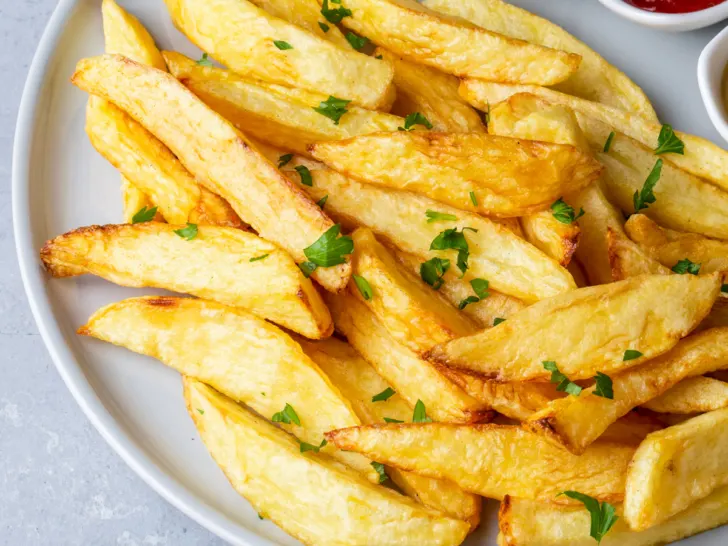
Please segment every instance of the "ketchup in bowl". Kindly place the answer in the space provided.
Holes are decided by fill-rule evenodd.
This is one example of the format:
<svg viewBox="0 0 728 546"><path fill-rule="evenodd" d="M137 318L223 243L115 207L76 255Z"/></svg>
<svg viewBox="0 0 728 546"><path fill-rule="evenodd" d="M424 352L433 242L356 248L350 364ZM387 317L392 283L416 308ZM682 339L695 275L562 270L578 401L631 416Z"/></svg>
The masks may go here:
<svg viewBox="0 0 728 546"><path fill-rule="evenodd" d="M724 2L726 0L625 0L625 2L636 7L647 11L661 13L686 13L700 11L715 6Z"/></svg>

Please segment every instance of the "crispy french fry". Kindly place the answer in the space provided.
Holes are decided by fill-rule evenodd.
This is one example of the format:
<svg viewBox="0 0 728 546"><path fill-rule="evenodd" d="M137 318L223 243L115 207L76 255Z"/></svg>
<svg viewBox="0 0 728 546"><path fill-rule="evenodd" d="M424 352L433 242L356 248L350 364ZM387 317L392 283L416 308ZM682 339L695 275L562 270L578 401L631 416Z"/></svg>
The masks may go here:
<svg viewBox="0 0 728 546"><path fill-rule="evenodd" d="M279 85L250 80L224 69L202 66L181 54L164 51L163 55L167 62L171 73L206 104L241 130L271 144L302 154L307 154L307 146L320 141L344 139L358 135L382 131L395 131L404 124L404 119L390 114L368 110L360 107L350 107L337 125L314 110L327 97L309 92L289 89Z"/></svg>
<svg viewBox="0 0 728 546"><path fill-rule="evenodd" d="M123 204L124 223L132 223L134 215L144 208L148 209L152 209L155 205L148 196L138 189L122 175L121 178L121 188ZM165 222L163 217L160 212L156 212L153 220L157 222Z"/></svg>
<svg viewBox="0 0 728 546"><path fill-rule="evenodd" d="M524 216L520 219L526 240L538 248L564 266L569 265L573 255L578 247L581 231L577 222L566 224L556 219L550 209Z"/></svg>
<svg viewBox="0 0 728 546"><path fill-rule="evenodd" d="M337 329L345 335L349 342L400 395L414 408L419 399L424 403L428 415L439 421L471 422L478 421L490 416L486 406L472 398L440 374L431 363L420 358L414 353L393 339L371 311L352 295L345 292L340 294L327 296L326 301L331 311Z"/></svg>
<svg viewBox="0 0 728 546"><path fill-rule="evenodd" d="M617 281L636 276L648 274L657 275L667 275L671 274L670 270L662 265L627 237L622 229L615 229L608 227L606 236L609 261L613 280Z"/></svg>
<svg viewBox="0 0 728 546"><path fill-rule="evenodd" d="M268 161L231 125L205 105L171 75L139 64L123 57L108 55L80 61L72 80L78 87L109 100L128 113L164 142L197 179L215 193L226 198L236 212L264 238L279 244L301 263L307 259L303 250L317 240L334 225L327 216ZM319 267L312 276L328 290L338 291L346 287L350 274L350 266L347 262L330 267Z"/></svg>
<svg viewBox="0 0 728 546"><path fill-rule="evenodd" d="M634 452L634 447L611 443L600 443L593 446L581 456L576 456L550 443L537 435L513 426L493 425L460 425L449 423L372 425L338 430L327 433L326 437L339 448L359 452L385 464L433 478L449 479L468 491L490 498L501 499L509 493L524 498L539 499L566 503L570 500L555 496L565 490L576 490L603 500L620 501L624 494L624 482L628 466Z"/></svg>
<svg viewBox="0 0 728 546"><path fill-rule="evenodd" d="M496 319L505 319L526 306L521 300L490 289L489 296L467 306L461 311L482 328L487 328L493 326ZM445 282L438 291L443 296L453 305L458 305L464 300L473 294L473 289L469 282L459 278L454 272L446 272L445 277ZM396 258L405 268L415 275L420 275L420 268L423 260L412 254L396 250Z"/></svg>
<svg viewBox="0 0 728 546"><path fill-rule="evenodd" d="M596 395L594 386L583 391L578 397L570 396L551 402L547 407L531 416L526 427L561 443L575 453L579 453L598 438L610 425L636 407L657 397L686 378L702 375L709 372L728 367L728 328L715 328L689 337L681 341L670 351L641 365L612 376L614 399L609 399Z"/></svg>
<svg viewBox="0 0 728 546"><path fill-rule="evenodd" d="M649 401L641 406L656 412L679 414L692 414L712 411L728 407L728 385L722 381L708 377L699 376L682 380L658 397Z"/></svg>
<svg viewBox="0 0 728 546"><path fill-rule="evenodd" d="M422 354L438 343L442 343L461 336L474 334L478 330L477 325L462 314L436 291L408 272L401 270L393 256L376 239L368 228L359 228L352 235L356 251L352 259L352 273L365 280L371 290L371 295L366 296L352 284L350 288L352 293L371 310L393 339L418 354Z"/></svg>
<svg viewBox="0 0 728 546"><path fill-rule="evenodd" d="M433 126L436 131L467 132L485 132L485 128L477 112L460 97L458 92L459 80L455 77L424 65L411 62L380 47L375 50L375 54L390 62L394 67L394 82L397 89L397 98L392 108L393 113L403 116L417 112L421 113Z"/></svg>
<svg viewBox="0 0 728 546"><path fill-rule="evenodd" d="M700 274L728 270L728 242L708 238L697 234L685 233L662 228L646 216L642 214L633 214L624 225L627 235L651 256L667 267L673 267L679 261L687 258L700 265Z"/></svg>
<svg viewBox="0 0 728 546"><path fill-rule="evenodd" d="M290 404L301 423L281 422L281 426L306 442L318 447L323 438L323 433L344 423L360 423L351 406L313 361L304 354L299 345L280 329L242 310L199 299L172 297L144 297L129 299L100 308L78 332L155 358L183 374L204 381L237 401L245 403L258 413L269 418ZM379 479L367 459L326 447L324 451L365 474L375 483Z"/></svg>
<svg viewBox="0 0 728 546"><path fill-rule="evenodd" d="M577 71L565 81L555 86L563 92L641 115L646 118L657 121L657 116L645 93L623 73L604 59L585 44L568 33L558 25L502 0L462 0L455 2L451 0L424 0L423 5L437 11L462 18L490 31L544 46L580 55L582 59Z"/></svg>
<svg viewBox="0 0 728 546"><path fill-rule="evenodd" d="M390 63L372 58L353 50L339 47L320 37L270 14L246 0L165 0L175 26L200 48L235 72L271 82L301 88L347 100L368 108L377 109L391 107L393 68ZM291 48L277 48L275 41L287 43Z"/></svg>
<svg viewBox="0 0 728 546"><path fill-rule="evenodd" d="M366 361L347 344L334 338L322 341L314 342L300 340L301 346L308 356L314 360L349 402L358 416L364 424L383 423L385 419L393 419L405 422L412 419L412 409L396 392L384 400L372 400L376 395L384 393L389 386ZM432 479L391 468L387 470L389 476L405 493L424 505L471 524L471 531L480 524L481 500L479 496L467 493L449 481Z"/></svg>
<svg viewBox="0 0 728 546"><path fill-rule="evenodd" d="M164 288L247 309L256 314L311 338L327 337L334 330L331 318L318 292L287 253L253 234L234 229L212 226L198 226L195 238L188 240L174 232L185 226L149 222L130 225L91 226L72 231L47 242L41 250L41 260L52 275L58 277L93 274L123 286Z"/></svg>
<svg viewBox="0 0 728 546"><path fill-rule="evenodd" d="M608 373L626 369L668 351L683 337L693 330L708 313L719 293L721 281L716 273L709 276L678 275L662 276L656 275L636 277L616 283L578 289L534 304L513 316L498 327L471 336L459 338L434 348L429 356L439 363L457 368L470 369L487 377L505 381L522 380L547 380L551 373L543 365L543 361L556 361L560 371L572 380L592 378L597 372ZM644 356L624 362L623 355L626 350L638 350Z"/></svg>
<svg viewBox="0 0 728 546"><path fill-rule="evenodd" d="M644 530L663 522L728 483L728 471L723 457L728 444L728 409L722 409L702 415L650 435L639 447L632 462L627 479L624 509L625 519L633 530Z"/></svg>
<svg viewBox="0 0 728 546"><path fill-rule="evenodd" d="M635 140L651 151L658 146L658 137L662 127L658 122L649 120L639 115L542 87L531 85L512 85L488 82L472 79L465 79L460 85L460 95L478 109L489 103L494 104L516 93L532 93L553 103L562 104L571 108L577 113L580 124L591 141L590 131L584 127L594 122L608 125L607 134L613 130ZM705 139L676 131L677 136L685 143L684 155L670 153L665 156L670 162L696 177L705 178L724 190L728 190L728 152ZM606 141L606 134L597 147L601 149Z"/></svg>
<svg viewBox="0 0 728 546"><path fill-rule="evenodd" d="M102 18L106 53L123 55L140 63L162 70L166 70L166 64L155 44L153 38L136 17L125 11L113 0L103 0L101 4Z"/></svg>
<svg viewBox="0 0 728 546"><path fill-rule="evenodd" d="M567 507L530 500L507 497L501 504L499 515L500 534L498 538L498 546L592 546L596 543L590 535L591 518L589 512L582 507ZM631 531L623 517L623 509L621 505L617 506L618 519L614 526L602 539L601 546L662 546L713 528L728 522L728 487L723 487L661 524L641 532Z"/></svg>
<svg viewBox="0 0 728 546"><path fill-rule="evenodd" d="M412 191L461 209L498 217L520 216L546 209L561 196L583 189L599 177L601 168L595 160L571 146L523 140L473 133L398 132L366 135L338 141L314 144L309 147L310 154L334 169L361 181L396 189Z"/></svg>
<svg viewBox="0 0 728 546"><path fill-rule="evenodd" d="M299 27L344 49L351 50L352 46L335 24L327 24L320 12L320 8L316 0L249 0L255 5L273 16L287 21Z"/></svg>
<svg viewBox="0 0 728 546"><path fill-rule="evenodd" d="M423 7L414 0L346 0L343 5L353 13L341 21L343 25L368 38L375 43L416 62L434 67L450 74L518 83L536 83L548 86L565 80L578 69L580 60L579 56L517 40L471 25L460 19L441 15Z"/></svg>
<svg viewBox="0 0 728 546"><path fill-rule="evenodd" d="M373 543L384 546L427 543L436 546L455 546L461 543L470 528L468 524L424 507L389 489L369 483L356 473L339 465L324 455L312 453L301 454L298 443L289 435L249 412L204 384L190 379L184 379L184 395L188 411L213 458L225 473L232 485L264 517L270 519L288 533L310 546L326 543L332 546L362 546Z"/></svg>

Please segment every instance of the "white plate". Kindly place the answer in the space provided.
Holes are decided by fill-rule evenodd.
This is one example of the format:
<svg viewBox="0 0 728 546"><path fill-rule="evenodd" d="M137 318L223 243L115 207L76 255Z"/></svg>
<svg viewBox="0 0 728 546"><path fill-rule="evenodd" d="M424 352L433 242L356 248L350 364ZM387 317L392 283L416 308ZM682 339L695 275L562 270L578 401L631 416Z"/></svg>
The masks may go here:
<svg viewBox="0 0 728 546"><path fill-rule="evenodd" d="M100 306L131 296L152 292L122 288L92 277L49 280L41 268L36 254L45 240L78 226L121 222L119 175L92 148L83 130L86 95L68 83L77 59L104 51L99 0L61 0L41 41L29 75L20 109L14 152L13 193L13 216L19 261L28 297L41 334L61 375L84 412L107 441L146 482L176 507L232 544L255 546L298 544L268 521L260 521L252 508L234 492L202 446L184 408L178 374L155 361L112 346L75 335L75 330ZM718 141L702 107L694 78L696 57L715 30L669 37L624 22L596 3L585 0L519 0L515 3L546 16L580 36L639 81L647 90L665 119L677 127ZM161 0L127 0L120 3L140 17L163 48L177 49L196 57L200 53L173 29ZM492 502L482 529L468 544L494 544L496 528ZM728 542L728 529L707 533L685 543L714 546Z"/></svg>

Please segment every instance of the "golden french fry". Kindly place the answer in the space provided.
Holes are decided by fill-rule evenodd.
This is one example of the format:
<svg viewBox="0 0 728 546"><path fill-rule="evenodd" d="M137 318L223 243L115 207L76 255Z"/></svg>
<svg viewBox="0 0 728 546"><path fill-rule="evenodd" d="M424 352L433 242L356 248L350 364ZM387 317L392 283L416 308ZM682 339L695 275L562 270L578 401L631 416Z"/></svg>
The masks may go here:
<svg viewBox="0 0 728 546"><path fill-rule="evenodd" d="M721 409L694 418L650 435L637 449L628 474L624 504L624 517L633 530L644 530L661 523L728 483L728 472L723 457L728 444L728 409Z"/></svg>
<svg viewBox="0 0 728 546"><path fill-rule="evenodd" d="M473 133L398 132L364 135L344 140L314 144L309 147L310 154L334 169L361 181L395 189L412 191L461 209L498 217L514 217L546 209L561 196L583 189L599 177L601 168L595 160L571 146L524 140Z"/></svg>
<svg viewBox="0 0 728 546"><path fill-rule="evenodd" d="M516 314L499 326L471 336L463 337L435 347L429 356L439 363L452 367L472 370L486 377L507 381L548 379L551 373L543 366L543 361L555 361L560 371L572 380L592 378L597 372L608 373L626 369L668 351L683 337L693 330L709 312L720 291L720 279L716 273L709 276L678 275L662 276L656 275L635 277L616 283L578 289L537 303ZM623 357L626 350L639 351L644 356L624 362Z"/></svg>
<svg viewBox="0 0 728 546"><path fill-rule="evenodd" d="M334 330L330 315L313 283L305 277L289 255L272 244L250 233L235 229L213 226L199 226L193 239L187 240L176 232L185 226L149 222L130 225L92 226L75 230L46 242L40 253L44 266L55 277L95 274L122 286L163 288L196 296L247 309L264 319L268 319L310 338L327 337Z"/></svg>
<svg viewBox="0 0 728 546"><path fill-rule="evenodd" d="M383 423L386 419L406 422L412 419L412 410L402 397L392 391L389 397L379 400L373 400L374 396L384 394L389 387L386 381L349 345L334 338L313 342L300 340L303 351L320 367L351 405L363 424ZM449 481L428 478L391 468L387 472L392 481L409 496L426 506L442 512L452 517L466 521L471 524L471 531L480 524L481 500L479 496L467 493Z"/></svg>
<svg viewBox="0 0 728 546"><path fill-rule="evenodd" d="M263 237L278 244L300 262L307 261L304 250L335 225L315 204L268 161L230 124L206 106L171 75L139 64L123 57L107 55L79 61L72 82L80 88L109 100L128 113L164 142L197 179L215 193L226 198L236 212ZM350 274L350 266L347 262L329 267L318 267L312 276L328 290L338 291L346 287Z"/></svg>
<svg viewBox="0 0 728 546"><path fill-rule="evenodd" d="M667 267L674 267L680 260L687 259L700 265L700 274L728 270L728 242L708 238L697 234L685 233L662 228L646 216L642 214L633 214L624 225L627 235L651 256Z"/></svg>
<svg viewBox="0 0 728 546"><path fill-rule="evenodd" d="M623 229L613 229L608 226L606 235L608 255L613 280L617 281L636 276L648 274L657 275L667 275L671 274L670 270L662 265L648 254L625 235Z"/></svg>
<svg viewBox="0 0 728 546"><path fill-rule="evenodd" d="M132 223L133 219L136 213L145 208L149 210L155 206L148 196L138 189L122 175L121 178L121 188L123 204L124 223ZM157 211L154 216L153 221L160 222L164 222L162 215Z"/></svg>
<svg viewBox="0 0 728 546"><path fill-rule="evenodd" d="M649 401L641 406L656 412L678 414L692 414L712 411L728 407L728 385L722 381L708 377L699 376L684 379L658 397Z"/></svg>
<svg viewBox="0 0 728 546"><path fill-rule="evenodd" d="M590 535L591 519L590 513L582 507L567 507L530 500L507 497L501 504L499 515L500 534L497 541L500 546L592 546L596 543ZM728 522L728 487L723 487L661 524L641 532L630 530L623 516L623 506L617 505L618 519L612 528L602 539L601 546L662 546L713 528Z"/></svg>
<svg viewBox="0 0 728 546"><path fill-rule="evenodd" d="M415 113L420 113L431 123L436 131L467 132L484 132L485 128L478 113L460 97L458 92L459 84L458 78L424 65L411 62L380 47L373 52L394 65L394 82L397 89L397 98L392 108L393 112L403 117Z"/></svg>
<svg viewBox="0 0 728 546"><path fill-rule="evenodd" d="M428 415L439 421L471 422L481 420L490 416L486 406L467 395L463 391L441 375L430 362L422 359L392 338L373 313L353 296L345 292L340 294L327 296L326 301L331 311L337 329L346 336L349 342L400 395L413 407L420 401L424 404Z"/></svg>
<svg viewBox="0 0 728 546"><path fill-rule="evenodd" d="M462 18L490 31L536 44L580 55L582 59L577 71L566 80L555 86L563 92L641 115L651 120L657 121L657 117L653 108L644 92L622 72L613 66L585 44L554 23L501 0L462 0L455 2L448 0L424 0L423 4L427 7L443 13Z"/></svg>
<svg viewBox="0 0 728 546"><path fill-rule="evenodd" d="M322 454L300 453L298 441L202 383L186 378L184 384L184 395L188 411L205 445L237 491L248 500L262 516L273 521L288 533L308 545L359 546L374 544L389 546L426 543L435 546L456 546L464 540L469 528L467 523L429 509L389 489L369 483L355 472L341 466Z"/></svg>
<svg viewBox="0 0 728 546"><path fill-rule="evenodd" d="M202 66L181 54L164 51L163 55L167 62L171 73L212 109L232 123L240 130L268 143L302 154L307 154L307 146L320 141L344 139L358 135L382 131L395 131L404 125L404 119L390 114L368 110L360 107L350 107L337 124L314 110L327 97L309 92L290 89L280 85L250 80L224 69Z"/></svg>
<svg viewBox="0 0 728 546"><path fill-rule="evenodd" d="M610 425L633 409L659 396L684 379L728 367L728 328L714 328L689 337L681 341L670 351L641 365L611 376L613 384L613 400L596 395L594 386L583 391L578 397L570 396L552 402L542 410L532 415L524 426L562 444L575 453L580 453L599 437Z"/></svg>
<svg viewBox="0 0 728 546"><path fill-rule="evenodd" d="M372 58L353 50L339 47L320 37L268 13L247 0L165 0L175 26L201 49L234 71L259 79L350 100L364 107L375 109L389 107L393 98L392 89L393 68L390 63ZM284 43L291 47L278 47L275 42Z"/></svg>
<svg viewBox="0 0 728 546"><path fill-rule="evenodd" d="M153 38L136 17L125 11L113 0L103 0L101 6L105 45L106 53L123 55L140 63L162 70L166 70L166 64L155 44Z"/></svg>
<svg viewBox="0 0 728 546"><path fill-rule="evenodd" d="M543 47L488 31L456 18L444 16L423 7L414 0L346 0L342 5L351 11L352 15L341 20L343 25L368 38L375 43L416 62L434 67L450 74L518 83L536 83L548 86L565 80L578 69L580 59L578 55Z"/></svg>
<svg viewBox="0 0 728 546"><path fill-rule="evenodd" d="M326 437L339 448L358 452L385 464L433 478L449 479L468 491L490 498L500 499L509 494L524 498L538 499L564 503L572 501L556 495L566 490L576 490L602 500L619 501L624 497L624 481L629 463L635 451L634 447L611 443L597 443L579 457L553 445L538 435L513 426L495 425L461 425L449 423L372 425L338 430L327 433Z"/></svg>
<svg viewBox="0 0 728 546"><path fill-rule="evenodd" d="M566 224L556 219L551 209L524 216L520 219L526 240L557 261L563 266L569 265L573 255L578 247L581 234L579 224L575 222Z"/></svg>
<svg viewBox="0 0 728 546"><path fill-rule="evenodd" d="M438 343L442 343L461 336L475 334L478 326L461 313L436 291L408 272L401 270L393 256L376 239L368 228L359 228L352 235L356 250L352 259L352 272L355 280L363 279L371 293L364 293L352 284L351 292L372 311L393 339L418 354L422 354Z"/></svg>
<svg viewBox="0 0 728 546"><path fill-rule="evenodd" d="M493 326L496 319L505 319L526 306L521 300L490 289L489 296L466 306L461 311L482 328L487 328ZM443 296L453 305L457 306L464 300L473 294L473 289L470 283L462 279L453 272L447 272L444 277L445 282L438 291ZM398 261L414 275L420 275L420 268L423 260L412 254L396 250L395 254Z"/></svg>
<svg viewBox="0 0 728 546"><path fill-rule="evenodd" d="M237 401L244 403L268 419L290 405L301 425L290 419L281 422L281 426L302 440L316 446L322 442L324 432L340 427L342 423L359 424L359 420L349 403L311 359L304 354L299 345L280 329L242 310L199 299L172 297L144 297L129 299L100 308L78 332L155 358L183 374L204 381ZM379 477L364 457L325 448L336 458L362 472L376 483Z"/></svg>

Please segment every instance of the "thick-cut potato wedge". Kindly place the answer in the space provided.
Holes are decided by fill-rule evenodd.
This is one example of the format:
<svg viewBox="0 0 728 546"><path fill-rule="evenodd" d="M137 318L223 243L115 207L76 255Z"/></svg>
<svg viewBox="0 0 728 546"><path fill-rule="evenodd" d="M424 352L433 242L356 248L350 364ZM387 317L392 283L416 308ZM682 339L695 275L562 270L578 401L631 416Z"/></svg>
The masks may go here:
<svg viewBox="0 0 728 546"><path fill-rule="evenodd" d="M113 0L103 0L101 6L105 45L105 53L122 55L141 63L162 70L166 70L166 64L155 44L153 38L136 17L125 11Z"/></svg>
<svg viewBox="0 0 728 546"><path fill-rule="evenodd" d="M273 16L287 21L319 37L347 50L351 50L351 46L337 26L332 24L327 24L327 31L319 25L326 22L321 13L316 0L249 0L255 5Z"/></svg>
<svg viewBox="0 0 728 546"><path fill-rule="evenodd" d="M167 62L171 73L212 109L232 123L240 130L268 143L302 154L307 154L307 146L320 141L344 139L362 134L384 131L395 131L404 125L404 119L390 114L368 110L360 107L350 107L337 124L314 110L327 97L304 91L292 93L283 86L250 80L224 69L201 66L182 54L164 51L163 55Z"/></svg>
<svg viewBox="0 0 728 546"><path fill-rule="evenodd" d="M456 546L464 540L470 526L466 523L429 509L387 488L369 483L356 473L337 464L325 455L311 453L301 454L298 443L291 436L248 411L203 383L187 378L184 383L184 394L187 408L207 449L238 492L247 499L262 516L273 521L288 533L308 545L361 546L372 544L391 546L426 544L436 546Z"/></svg>
<svg viewBox="0 0 728 546"><path fill-rule="evenodd" d="M174 232L184 226L149 222L130 225L92 226L75 230L47 242L41 250L41 259L49 272L57 278L91 273L123 286L164 288L248 309L253 313L309 337L316 339L329 336L334 328L330 315L318 292L287 253L253 234L235 229L212 226L198 226L197 236L189 241Z"/></svg>
<svg viewBox="0 0 728 546"><path fill-rule="evenodd" d="M127 178L121 175L121 188L123 207L124 223L132 223L134 215L143 208L151 209L155 206L149 197L130 182ZM157 211L154 217L153 221L160 222L164 222L163 216Z"/></svg>
<svg viewBox="0 0 728 546"><path fill-rule="evenodd" d="M697 417L649 435L636 451L627 478L624 506L625 519L633 530L644 530L668 519L719 488L728 484L728 466L725 461L725 454L728 447L728 409L721 409Z"/></svg>
<svg viewBox="0 0 728 546"><path fill-rule="evenodd" d="M490 416L486 406L472 398L440 374L431 363L420 358L414 353L393 339L376 317L372 311L350 294L342 293L325 297L331 311L337 330L344 334L349 342L400 395L413 407L419 399L424 403L428 415L439 421L468 422L480 421Z"/></svg>
<svg viewBox="0 0 728 546"><path fill-rule="evenodd" d="M237 401L245 403L261 415L270 418L290 403L301 421L301 426L280 424L302 440L317 446L322 442L323 433L346 423L360 423L350 404L317 366L288 335L276 327L242 310L199 299L172 297L144 297L129 299L100 308L78 332L155 358L183 374L204 381ZM378 477L365 458L326 448L340 460L362 472L376 482Z"/></svg>
<svg viewBox="0 0 728 546"><path fill-rule="evenodd" d="M316 362L342 394L351 404L363 424L383 423L385 417L406 422L412 419L412 408L396 393L384 401L372 401L372 397L385 391L390 385L348 344L333 338L322 341L314 342L300 340L301 346L308 356ZM471 531L480 524L481 497L465 492L448 480L436 480L391 468L387 472L393 482L408 495L424 505L471 524Z"/></svg>
<svg viewBox="0 0 728 546"><path fill-rule="evenodd" d="M624 225L628 236L642 248L666 267L672 267L679 261L686 258L701 265L700 270L701 274L728 270L728 242L708 238L697 234L683 233L676 231L662 228L646 216L642 214L633 214Z"/></svg>
<svg viewBox="0 0 728 546"><path fill-rule="evenodd" d="M681 381L658 397L649 401L641 406L656 412L679 414L692 414L712 411L728 407L728 385L722 381L708 377L699 376L686 379Z"/></svg>
<svg viewBox="0 0 728 546"><path fill-rule="evenodd" d="M485 134L471 133L399 132L364 135L345 140L315 144L309 147L311 154L334 169L364 182L419 193L461 209L498 217L514 217L546 209L562 195L581 190L599 178L601 167L594 159L571 146L501 137ZM477 197L474 203L471 193Z"/></svg>
<svg viewBox="0 0 728 546"><path fill-rule="evenodd" d="M268 161L230 124L210 109L171 75L141 65L123 57L108 55L80 61L72 80L78 87L109 100L128 113L164 142L197 179L212 191L226 198L236 212L264 238L279 244L299 262L306 260L303 250L314 242L334 224L322 211ZM339 291L345 287L351 274L348 262L331 267L319 267L312 275L327 290Z"/></svg>
<svg viewBox="0 0 728 546"><path fill-rule="evenodd" d="M678 275L662 276L657 275L636 277L612 284L583 288L534 304L513 316L499 326L475 335L456 339L433 349L430 354L431 358L448 366L476 371L486 377L505 381L549 379L550 372L543 367L543 361L555 361L561 372L573 380L591 378L598 372L609 373L628 368L668 351L683 337L693 330L709 312L720 291L720 279L716 273L709 276ZM623 356L627 349L640 351L644 356L624 363Z"/></svg>
<svg viewBox="0 0 728 546"><path fill-rule="evenodd" d="M576 456L550 443L537 435L514 426L494 425L461 425L449 423L374 425L356 427L329 432L325 436L339 448L359 452L385 464L433 478L452 480L465 490L490 498L501 499L506 495L568 503L568 499L555 496L566 490L576 490L603 500L620 501L624 494L624 482L628 466L634 452L634 447L611 443L600 443L593 446L581 456Z"/></svg>
<svg viewBox="0 0 728 546"><path fill-rule="evenodd" d="M566 93L635 113L657 122L657 117L653 108L644 92L622 72L613 66L585 44L554 23L501 0L424 0L423 4L428 8L454 16L460 17L490 31L536 44L580 55L582 59L577 71L565 81L555 86Z"/></svg>
<svg viewBox="0 0 728 546"><path fill-rule="evenodd" d="M443 297L419 279L400 269L394 257L376 239L368 228L359 228L352 235L356 251L352 259L352 273L364 278L370 285L373 294L368 301L354 283L350 284L351 292L373 312L382 325L396 341L418 354L422 354L437 344L446 342L457 337L474 334L478 329L477 325L462 314Z"/></svg>
<svg viewBox="0 0 728 546"><path fill-rule="evenodd" d="M498 538L498 546L594 546L595 542L590 535L591 517L588 511L582 507L567 507L530 500L507 497L501 504L499 515L500 534ZM616 506L619 519L602 540L600 546L662 546L719 526L728 522L728 487L722 487L662 524L640 532L630 530L623 516L622 506Z"/></svg>
<svg viewBox="0 0 728 546"><path fill-rule="evenodd" d="M318 36L270 14L247 0L165 0L175 26L200 48L235 72L271 82L301 88L347 100L371 109L389 108L393 99L393 68L390 63L370 57L356 51L339 47ZM274 41L286 41L292 49L280 50L275 46Z"/></svg>
<svg viewBox="0 0 728 546"><path fill-rule="evenodd" d="M636 276L648 274L657 275L668 275L672 272L662 265L625 235L623 229L614 229L608 226L606 235L608 255L613 280L617 281Z"/></svg>
<svg viewBox="0 0 728 546"><path fill-rule="evenodd" d="M394 82L397 89L397 98L392 108L393 113L403 116L416 112L425 116L436 131L465 132L484 132L485 128L478 113L460 97L458 92L459 84L458 78L424 65L411 62L380 47L373 52L394 65Z"/></svg>
<svg viewBox="0 0 728 546"><path fill-rule="evenodd" d="M376 44L416 62L434 67L453 75L517 83L534 83L542 85L551 85L565 80L579 68L580 56L513 39L486 30L456 18L443 15L423 7L414 0L345 0L343 5L352 11L352 16L342 19L343 25L367 37Z"/></svg>
<svg viewBox="0 0 728 546"><path fill-rule="evenodd" d="M521 310L526 306L521 300L493 290L489 290L490 296L468 305L461 311L482 328L488 328L494 325L495 319L500 318L504 319ZM450 271L445 274L445 282L441 287L438 292L448 300L452 306L457 306L468 297L473 295L473 288L469 282L459 278L458 274ZM396 251L396 258L406 269L416 276L420 276L420 267L423 260L414 255L400 251Z"/></svg>
<svg viewBox="0 0 728 546"><path fill-rule="evenodd" d="M563 266L569 265L573 255L578 248L581 232L578 222L564 224L555 218L552 211L547 210L523 216L520 220L526 240L557 261Z"/></svg>
<svg viewBox="0 0 728 546"><path fill-rule="evenodd" d="M598 438L610 425L633 409L660 395L686 378L702 375L709 372L728 367L728 328L715 328L689 337L681 341L670 351L641 365L612 376L614 400L594 395L594 387L584 390L578 397L570 396L551 402L546 408L532 415L526 427L561 443L575 453L579 453Z"/></svg>

